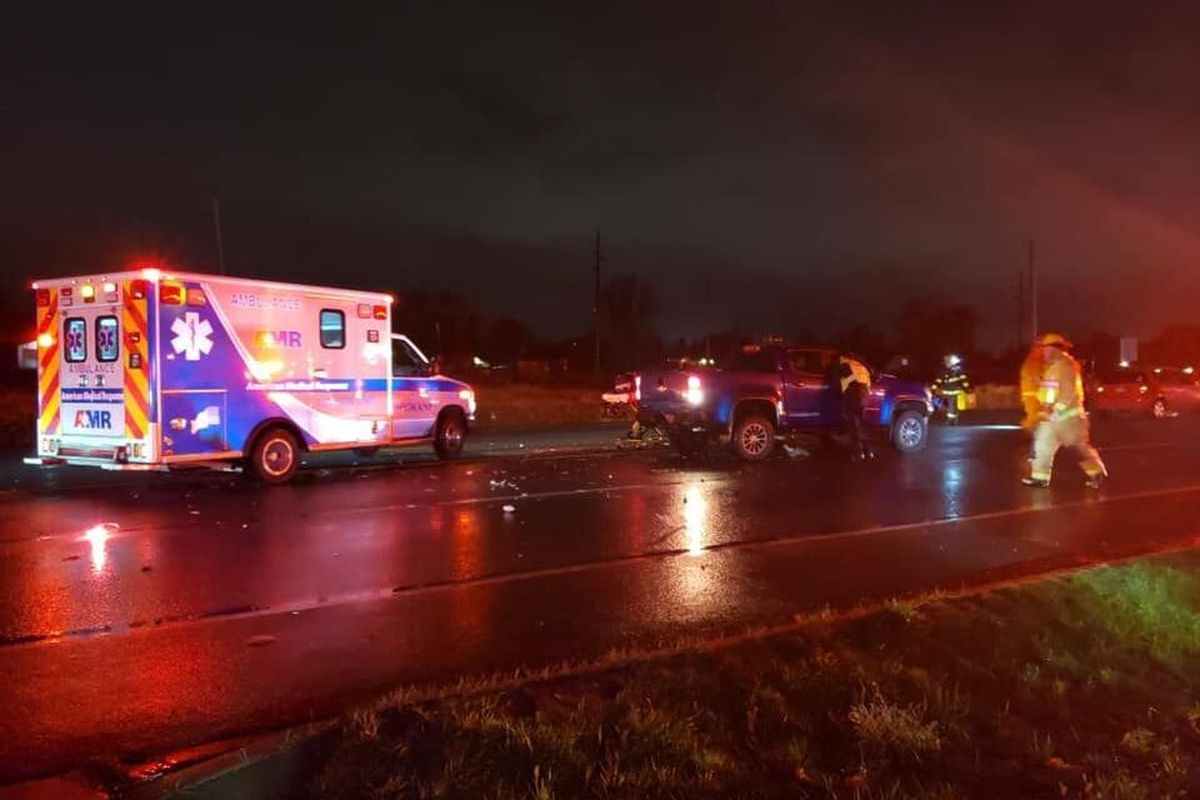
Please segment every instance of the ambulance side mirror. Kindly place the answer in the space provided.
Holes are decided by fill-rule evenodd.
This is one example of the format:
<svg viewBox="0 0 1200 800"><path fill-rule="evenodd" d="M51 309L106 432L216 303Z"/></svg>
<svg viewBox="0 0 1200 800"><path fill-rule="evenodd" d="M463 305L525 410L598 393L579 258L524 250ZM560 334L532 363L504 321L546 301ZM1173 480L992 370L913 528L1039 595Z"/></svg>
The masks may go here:
<svg viewBox="0 0 1200 800"><path fill-rule="evenodd" d="M440 357L434 357L427 366L428 375L432 376L441 374L442 368Z"/></svg>

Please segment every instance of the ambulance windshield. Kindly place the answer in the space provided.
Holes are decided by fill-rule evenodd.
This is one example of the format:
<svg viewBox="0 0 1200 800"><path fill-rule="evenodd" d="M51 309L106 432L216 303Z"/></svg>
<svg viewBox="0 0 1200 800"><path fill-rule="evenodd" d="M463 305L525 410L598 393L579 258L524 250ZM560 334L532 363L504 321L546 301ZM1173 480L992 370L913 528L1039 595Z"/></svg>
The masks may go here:
<svg viewBox="0 0 1200 800"><path fill-rule="evenodd" d="M399 338L392 338L392 370L394 376L422 376L428 374L428 364L409 344L406 340Z"/></svg>

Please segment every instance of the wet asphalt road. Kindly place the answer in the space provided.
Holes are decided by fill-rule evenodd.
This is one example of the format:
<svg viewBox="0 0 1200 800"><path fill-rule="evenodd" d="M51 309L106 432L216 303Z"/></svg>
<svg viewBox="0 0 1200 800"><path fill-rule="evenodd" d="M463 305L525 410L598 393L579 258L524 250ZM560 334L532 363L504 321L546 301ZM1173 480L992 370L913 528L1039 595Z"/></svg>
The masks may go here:
<svg viewBox="0 0 1200 800"><path fill-rule="evenodd" d="M447 466L418 454L387 466L314 469L290 486L265 489L225 475L111 475L88 470L34 471L6 458L0 471L0 782L76 766L88 760L140 755L327 716L404 682L446 682L459 676L603 653L612 647L786 621L799 612L935 588L953 588L1195 543L1200 532L1200 420L1101 420L1096 433L1114 478L1101 494L1088 494L1067 462L1051 492L1032 492L1017 484L1026 447L1024 435L1006 425L938 428L927 452L906 458L884 450L876 462L852 465L825 453L744 466L721 454L689 464L664 451L617 452L614 428L497 437L476 443L478 457Z"/></svg>

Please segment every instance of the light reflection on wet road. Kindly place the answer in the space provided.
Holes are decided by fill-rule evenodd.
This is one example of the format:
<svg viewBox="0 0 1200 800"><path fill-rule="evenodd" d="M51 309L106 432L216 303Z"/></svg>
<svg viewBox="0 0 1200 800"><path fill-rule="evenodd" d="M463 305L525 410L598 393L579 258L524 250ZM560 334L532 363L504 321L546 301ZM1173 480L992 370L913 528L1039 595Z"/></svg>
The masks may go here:
<svg viewBox="0 0 1200 800"><path fill-rule="evenodd" d="M1001 427L939 429L929 451L907 459L886 452L874 463L855 465L825 456L743 465L721 456L689 465L664 452L526 457L383 470L316 472L289 486L265 490L228 477L108 476L85 471L40 478L22 474L16 489L0 495L0 670L7 676L0 736L15 744L0 757L0 779L65 766L88 754L151 750L326 715L402 681L446 681L467 673L593 654L627 643L783 620L802 610L890 596L899 592L974 583L1190 542L1200 531L1200 464L1191 456L1200 426L1186 419L1158 425L1130 419L1100 426L1114 480L1101 497L1088 496L1066 463L1054 491L1034 494L1016 484L1027 443L1019 432ZM274 636L265 647L246 646L253 636Z"/></svg>

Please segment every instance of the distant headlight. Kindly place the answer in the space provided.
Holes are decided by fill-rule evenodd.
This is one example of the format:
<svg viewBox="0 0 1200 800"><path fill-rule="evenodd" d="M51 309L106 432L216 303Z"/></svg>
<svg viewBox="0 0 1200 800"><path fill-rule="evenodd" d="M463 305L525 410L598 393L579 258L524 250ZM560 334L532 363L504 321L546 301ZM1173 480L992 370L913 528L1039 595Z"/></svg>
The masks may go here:
<svg viewBox="0 0 1200 800"><path fill-rule="evenodd" d="M685 398L690 405L697 406L702 405L704 401L704 394L699 376L693 375L688 377L687 384L687 389L685 393Z"/></svg>

